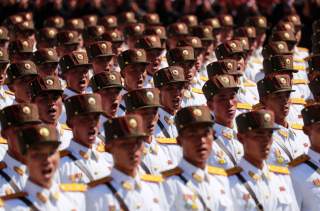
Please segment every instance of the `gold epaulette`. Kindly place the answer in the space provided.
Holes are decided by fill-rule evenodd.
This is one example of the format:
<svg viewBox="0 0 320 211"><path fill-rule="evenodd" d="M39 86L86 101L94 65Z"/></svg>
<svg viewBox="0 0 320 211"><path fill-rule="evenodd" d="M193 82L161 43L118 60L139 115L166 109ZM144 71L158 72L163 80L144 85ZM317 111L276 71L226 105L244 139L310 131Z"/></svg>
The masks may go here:
<svg viewBox="0 0 320 211"><path fill-rule="evenodd" d="M0 170L1 170L7 167L6 163L2 161L1 163L0 161Z"/></svg>
<svg viewBox="0 0 320 211"><path fill-rule="evenodd" d="M15 95L14 92L7 90L5 90L5 92L6 94L14 96Z"/></svg>
<svg viewBox="0 0 320 211"><path fill-rule="evenodd" d="M87 184L89 188L92 188L98 186L98 185L107 183L111 181L112 181L112 177L108 176L106 177L100 178L102 179L95 180Z"/></svg>
<svg viewBox="0 0 320 211"><path fill-rule="evenodd" d="M175 138L166 138L158 137L160 138L156 138L156 141L160 144L177 144L177 142Z"/></svg>
<svg viewBox="0 0 320 211"><path fill-rule="evenodd" d="M0 207L4 207L4 202L0 197Z"/></svg>
<svg viewBox="0 0 320 211"><path fill-rule="evenodd" d="M201 80L205 82L209 80L209 78L204 76L200 76L200 80Z"/></svg>
<svg viewBox="0 0 320 211"><path fill-rule="evenodd" d="M7 140L5 138L1 137L0 138L0 144L7 144Z"/></svg>
<svg viewBox="0 0 320 211"><path fill-rule="evenodd" d="M295 85L303 84L307 85L308 83L308 81L304 79L292 79L292 84Z"/></svg>
<svg viewBox="0 0 320 211"><path fill-rule="evenodd" d="M302 47L298 47L297 46L298 50L305 52L309 52L309 49Z"/></svg>
<svg viewBox="0 0 320 211"><path fill-rule="evenodd" d="M304 154L299 156L293 160L288 164L290 168L300 165L300 164L305 162L306 161L310 159L310 157L308 155Z"/></svg>
<svg viewBox="0 0 320 211"><path fill-rule="evenodd" d="M244 170L240 167L237 166L226 170L227 176L232 176L239 173L243 171Z"/></svg>
<svg viewBox="0 0 320 211"><path fill-rule="evenodd" d="M140 177L141 179L142 180L148 182L161 183L163 181L163 177L160 175L145 174Z"/></svg>
<svg viewBox="0 0 320 211"><path fill-rule="evenodd" d="M262 61L256 58L252 60L252 62L258 64L262 64Z"/></svg>
<svg viewBox="0 0 320 211"><path fill-rule="evenodd" d="M69 155L71 153L67 150L63 150L59 151L59 153L61 158Z"/></svg>
<svg viewBox="0 0 320 211"><path fill-rule="evenodd" d="M191 91L198 94L203 94L203 91L200 89L196 88L192 88Z"/></svg>
<svg viewBox="0 0 320 211"><path fill-rule="evenodd" d="M305 62L305 60L301 58L294 58L294 62L298 62L301 63Z"/></svg>
<svg viewBox="0 0 320 211"><path fill-rule="evenodd" d="M290 98L290 102L293 104L306 105L306 103L305 99L301 98Z"/></svg>
<svg viewBox="0 0 320 211"><path fill-rule="evenodd" d="M258 103L254 105L253 104L252 109L256 111L264 108L264 105L262 103Z"/></svg>
<svg viewBox="0 0 320 211"><path fill-rule="evenodd" d="M302 130L303 129L303 125L298 123L293 123L290 125L292 129L298 130Z"/></svg>
<svg viewBox="0 0 320 211"><path fill-rule="evenodd" d="M208 166L208 173L213 175L228 176L226 171L225 169L213 166Z"/></svg>
<svg viewBox="0 0 320 211"><path fill-rule="evenodd" d="M320 104L320 102L316 101L313 99L309 99L307 100L306 101L306 106L312 106L310 105Z"/></svg>
<svg viewBox="0 0 320 211"><path fill-rule="evenodd" d="M294 65L293 69L301 71L303 71L307 68L305 66L299 65Z"/></svg>
<svg viewBox="0 0 320 211"><path fill-rule="evenodd" d="M246 87L256 87L256 85L253 81L249 80L245 80L247 81L243 83L243 86Z"/></svg>
<svg viewBox="0 0 320 211"><path fill-rule="evenodd" d="M280 174L290 174L290 172L288 168L287 167L279 166L272 165L268 165L269 171Z"/></svg>
<svg viewBox="0 0 320 211"><path fill-rule="evenodd" d="M237 103L237 109L253 110L252 109L252 105L248 103Z"/></svg>
<svg viewBox="0 0 320 211"><path fill-rule="evenodd" d="M5 201L13 199L17 199L23 197L27 197L28 195L28 193L26 192L17 192L19 193L15 193L3 196L0 197L1 199L1 200Z"/></svg>
<svg viewBox="0 0 320 211"><path fill-rule="evenodd" d="M169 177L178 175L182 173L183 171L181 168L177 167L173 169L172 169L162 172L161 173L163 178L165 179Z"/></svg>
<svg viewBox="0 0 320 211"><path fill-rule="evenodd" d="M86 184L82 184L73 183L69 184L60 184L60 188L62 191L69 192L85 192L87 190L87 186Z"/></svg>
<svg viewBox="0 0 320 211"><path fill-rule="evenodd" d="M70 130L72 129L65 124L61 124L61 129L66 130Z"/></svg>
<svg viewBox="0 0 320 211"><path fill-rule="evenodd" d="M96 149L98 152L102 152L100 153L106 152L105 148L105 144L102 142L101 142L97 145Z"/></svg>

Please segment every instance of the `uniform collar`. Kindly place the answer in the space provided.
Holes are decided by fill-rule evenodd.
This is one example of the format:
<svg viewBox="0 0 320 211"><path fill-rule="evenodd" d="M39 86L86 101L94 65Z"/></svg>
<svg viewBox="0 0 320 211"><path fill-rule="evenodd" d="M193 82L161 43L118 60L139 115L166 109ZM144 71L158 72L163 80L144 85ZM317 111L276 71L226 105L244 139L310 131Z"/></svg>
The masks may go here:
<svg viewBox="0 0 320 211"><path fill-rule="evenodd" d="M145 142L144 145L145 149L144 147L144 154L151 153L157 155L159 150L159 146L154 136L152 136L152 140L151 143L149 143Z"/></svg>
<svg viewBox="0 0 320 211"><path fill-rule="evenodd" d="M241 158L241 159L238 165L255 181L256 181L263 178L269 178L270 176L269 170L267 165L264 161L263 166L263 168L261 169L258 168L253 165L244 158Z"/></svg>
<svg viewBox="0 0 320 211"><path fill-rule="evenodd" d="M158 111L160 119L161 122L166 123L169 125L173 125L174 123L174 115L173 115L169 113L165 110L163 108L159 108L159 111Z"/></svg>
<svg viewBox="0 0 320 211"><path fill-rule="evenodd" d="M222 136L228 139L234 139L236 134L236 131L235 133L234 129L224 126L218 123L215 123L214 125L214 129L216 133L217 136Z"/></svg>
<svg viewBox="0 0 320 211"><path fill-rule="evenodd" d="M193 178L196 182L200 182L204 180L209 181L209 176L207 171L207 167L204 169L199 168L193 165L187 161L183 158L182 158L179 164L179 166L183 171L183 173L187 175L188 178Z"/></svg>
<svg viewBox="0 0 320 211"><path fill-rule="evenodd" d="M312 160L317 161L315 162L320 163L320 153L316 152L313 150L309 148L308 153L308 154Z"/></svg>
<svg viewBox="0 0 320 211"><path fill-rule="evenodd" d="M78 143L72 139L68 148L69 149L74 153L79 156L83 158L84 160L93 159L98 160L99 157L98 152L95 151L95 146L94 144L92 148L89 148Z"/></svg>
<svg viewBox="0 0 320 211"><path fill-rule="evenodd" d="M49 201L57 201L59 198L60 194L60 190L59 185L54 182L53 182L52 186L48 189L47 189L36 184L29 180L27 180L24 190L25 191L33 198L35 198L41 203L45 203Z"/></svg>
<svg viewBox="0 0 320 211"><path fill-rule="evenodd" d="M7 152L3 158L3 162L7 165L7 167L13 170L18 174L22 176L23 175L27 173L27 169L26 165L25 165L11 156L10 156Z"/></svg>
<svg viewBox="0 0 320 211"><path fill-rule="evenodd" d="M292 128L291 129L288 125L288 128L285 127L279 124L275 123L274 122L275 127L279 128L279 130L277 130L277 133L283 137L286 138L294 138L295 134L295 133Z"/></svg>
<svg viewBox="0 0 320 211"><path fill-rule="evenodd" d="M132 177L120 171L115 168L113 168L110 175L113 179L113 181L114 181L124 189L128 191L136 189L141 189L141 181L139 176L137 175L134 177Z"/></svg>

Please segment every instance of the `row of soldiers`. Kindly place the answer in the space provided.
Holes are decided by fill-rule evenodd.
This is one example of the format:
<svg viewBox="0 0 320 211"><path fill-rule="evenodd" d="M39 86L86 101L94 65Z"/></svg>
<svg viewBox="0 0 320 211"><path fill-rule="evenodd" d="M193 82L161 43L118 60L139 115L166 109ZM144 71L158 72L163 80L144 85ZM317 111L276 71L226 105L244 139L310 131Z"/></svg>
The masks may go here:
<svg viewBox="0 0 320 211"><path fill-rule="evenodd" d="M45 28L34 29L31 13L22 13L8 17L0 28L1 93L0 104L1 139L0 150L0 193L5 210L64 210L68 209L93 210L318 210L319 200L317 194L320 183L318 149L320 110L319 38L320 22L313 23L313 46L311 55L306 49L298 47L302 24L298 15L294 14L287 16L271 29L272 33L266 40L267 20L262 16L249 17L244 26L234 26L232 15L223 15L198 23L196 15L182 16L179 21L164 27L155 13L147 14L140 20L136 20L134 12L127 12L116 16L97 17L93 15L65 20L61 17L52 17L44 21Z"/></svg>

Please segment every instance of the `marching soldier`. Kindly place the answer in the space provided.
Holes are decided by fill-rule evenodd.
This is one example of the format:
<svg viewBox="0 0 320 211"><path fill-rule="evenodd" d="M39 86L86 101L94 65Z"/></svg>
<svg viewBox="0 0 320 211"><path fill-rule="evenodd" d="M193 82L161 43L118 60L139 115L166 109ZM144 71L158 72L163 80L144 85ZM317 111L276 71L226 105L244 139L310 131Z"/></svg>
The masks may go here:
<svg viewBox="0 0 320 211"><path fill-rule="evenodd" d="M134 49L135 47L135 45L140 38L142 37L145 30L145 25L142 23L131 23L124 27L124 28L123 32L125 37L126 49Z"/></svg>
<svg viewBox="0 0 320 211"><path fill-rule="evenodd" d="M108 153L104 152L104 146L100 145L101 141L97 138L99 127L99 117L103 112L101 104L101 97L97 94L84 94L72 96L65 100L65 104L67 116L67 125L72 129L73 137L68 148L61 152L61 159L59 171L61 182L74 183L86 183L106 176L110 173L110 169L113 163L111 156Z"/></svg>
<svg viewBox="0 0 320 211"><path fill-rule="evenodd" d="M83 192L86 190L86 186L79 184L59 184L54 181L55 174L59 164L59 155L58 148L60 143L58 134L55 127L43 124L36 125L27 127L18 132L18 140L21 151L25 157L25 162L29 173L29 177L22 192L2 197L5 202L5 210L71 210L76 209L85 211L85 196Z"/></svg>
<svg viewBox="0 0 320 211"><path fill-rule="evenodd" d="M0 47L0 109L1 109L12 104L14 100L14 94L8 90L10 89L5 85L7 74L8 65L10 61L9 60L7 50L4 48Z"/></svg>
<svg viewBox="0 0 320 211"><path fill-rule="evenodd" d="M215 167L207 166L207 160L211 153L214 134L213 125L213 119L208 108L205 106L192 106L183 108L176 113L175 122L178 127L178 135L177 140L183 151L183 158L179 163L177 167L161 173L165 179L164 186L165 191L170 210L233 210L230 191L225 170Z"/></svg>
<svg viewBox="0 0 320 211"><path fill-rule="evenodd" d="M58 70L59 58L57 53L55 49L51 48L40 48L42 49L38 49L34 54L34 59L33 59L37 67L37 72L40 77L53 76L58 76Z"/></svg>
<svg viewBox="0 0 320 211"><path fill-rule="evenodd" d="M21 39L19 40L15 40L10 42L8 48L9 56L11 63L20 62L18 61L25 60L32 60L34 50L32 41L28 39Z"/></svg>
<svg viewBox="0 0 320 211"><path fill-rule="evenodd" d="M37 41L36 45L37 49L46 48L55 48L57 45L57 35L58 31L56 28L52 27L45 27L41 29L36 33L36 41Z"/></svg>
<svg viewBox="0 0 320 211"><path fill-rule="evenodd" d="M272 134L277 128L274 123L274 115L272 112L265 110L259 110L240 114L236 119L238 131L238 139L243 144L244 150L244 156L239 162L237 167L227 170L229 176L230 184L235 210L295 210L295 211L299 210L290 177L288 168L271 165L267 165L266 160L268 157L272 142Z"/></svg>
<svg viewBox="0 0 320 211"><path fill-rule="evenodd" d="M106 177L88 184L90 188L86 194L86 210L136 210L140 209L145 210L167 210L165 198L161 186L162 177L158 176L139 174L139 169L140 163L143 157L144 146L143 142L146 140L147 135L142 124L143 120L141 116L137 115L127 115L122 117L118 117L106 122L104 125L106 133L106 142L110 147L110 151L113 157L114 162L114 166L111 172L110 177Z"/></svg>
<svg viewBox="0 0 320 211"><path fill-rule="evenodd" d="M57 45L56 49L58 54L60 58L74 51L76 51L80 49L80 44L79 35L77 31L69 30L61 30L63 31L59 31L57 35Z"/></svg>
<svg viewBox="0 0 320 211"><path fill-rule="evenodd" d="M7 49L7 48L9 44L10 38L9 36L9 32L7 28L3 26L0 26L0 46Z"/></svg>
<svg viewBox="0 0 320 211"><path fill-rule="evenodd" d="M182 22L177 22L170 24L167 28L167 32L168 36L166 44L167 48L168 51L177 47L177 42L185 37L190 34L189 33L188 28L186 24Z"/></svg>

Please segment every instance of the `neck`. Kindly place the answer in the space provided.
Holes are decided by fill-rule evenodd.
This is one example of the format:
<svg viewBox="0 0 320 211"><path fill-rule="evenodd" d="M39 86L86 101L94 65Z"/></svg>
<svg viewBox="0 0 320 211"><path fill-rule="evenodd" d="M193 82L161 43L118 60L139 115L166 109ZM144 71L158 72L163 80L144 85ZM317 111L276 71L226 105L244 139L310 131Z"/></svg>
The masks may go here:
<svg viewBox="0 0 320 211"><path fill-rule="evenodd" d="M187 161L191 164L201 169L205 169L206 165L206 160L202 162L196 162L184 156L184 159Z"/></svg>
<svg viewBox="0 0 320 211"><path fill-rule="evenodd" d="M260 169L264 168L263 167L263 161L265 160L253 158L249 156L246 154L245 153L244 157L246 160L256 167Z"/></svg>
<svg viewBox="0 0 320 211"><path fill-rule="evenodd" d="M77 143L83 146L91 149L93 144L91 143L78 141L78 139L74 138L73 140Z"/></svg>
<svg viewBox="0 0 320 211"><path fill-rule="evenodd" d="M130 169L126 168L121 168L123 167L118 166L115 164L114 168L118 169L120 171L129 176L134 177L137 175L137 168Z"/></svg>
<svg viewBox="0 0 320 211"><path fill-rule="evenodd" d="M163 109L170 114L173 115L175 114L176 110L172 109L169 107L165 106Z"/></svg>
<svg viewBox="0 0 320 211"><path fill-rule="evenodd" d="M285 118L275 118L275 122L280 125L284 127L287 127L288 125L288 124Z"/></svg>
<svg viewBox="0 0 320 211"><path fill-rule="evenodd" d="M152 136L148 136L146 140L146 141L149 145L152 141Z"/></svg>
<svg viewBox="0 0 320 211"><path fill-rule="evenodd" d="M233 128L233 123L232 119L228 120L230 119L221 120L218 118L216 118L216 123L220 124L221 125L229 128Z"/></svg>
<svg viewBox="0 0 320 211"><path fill-rule="evenodd" d="M30 176L29 179L30 181L41 187L48 189L50 189L50 188L52 185L52 179L46 181L40 182L37 181L32 178L32 176Z"/></svg>

